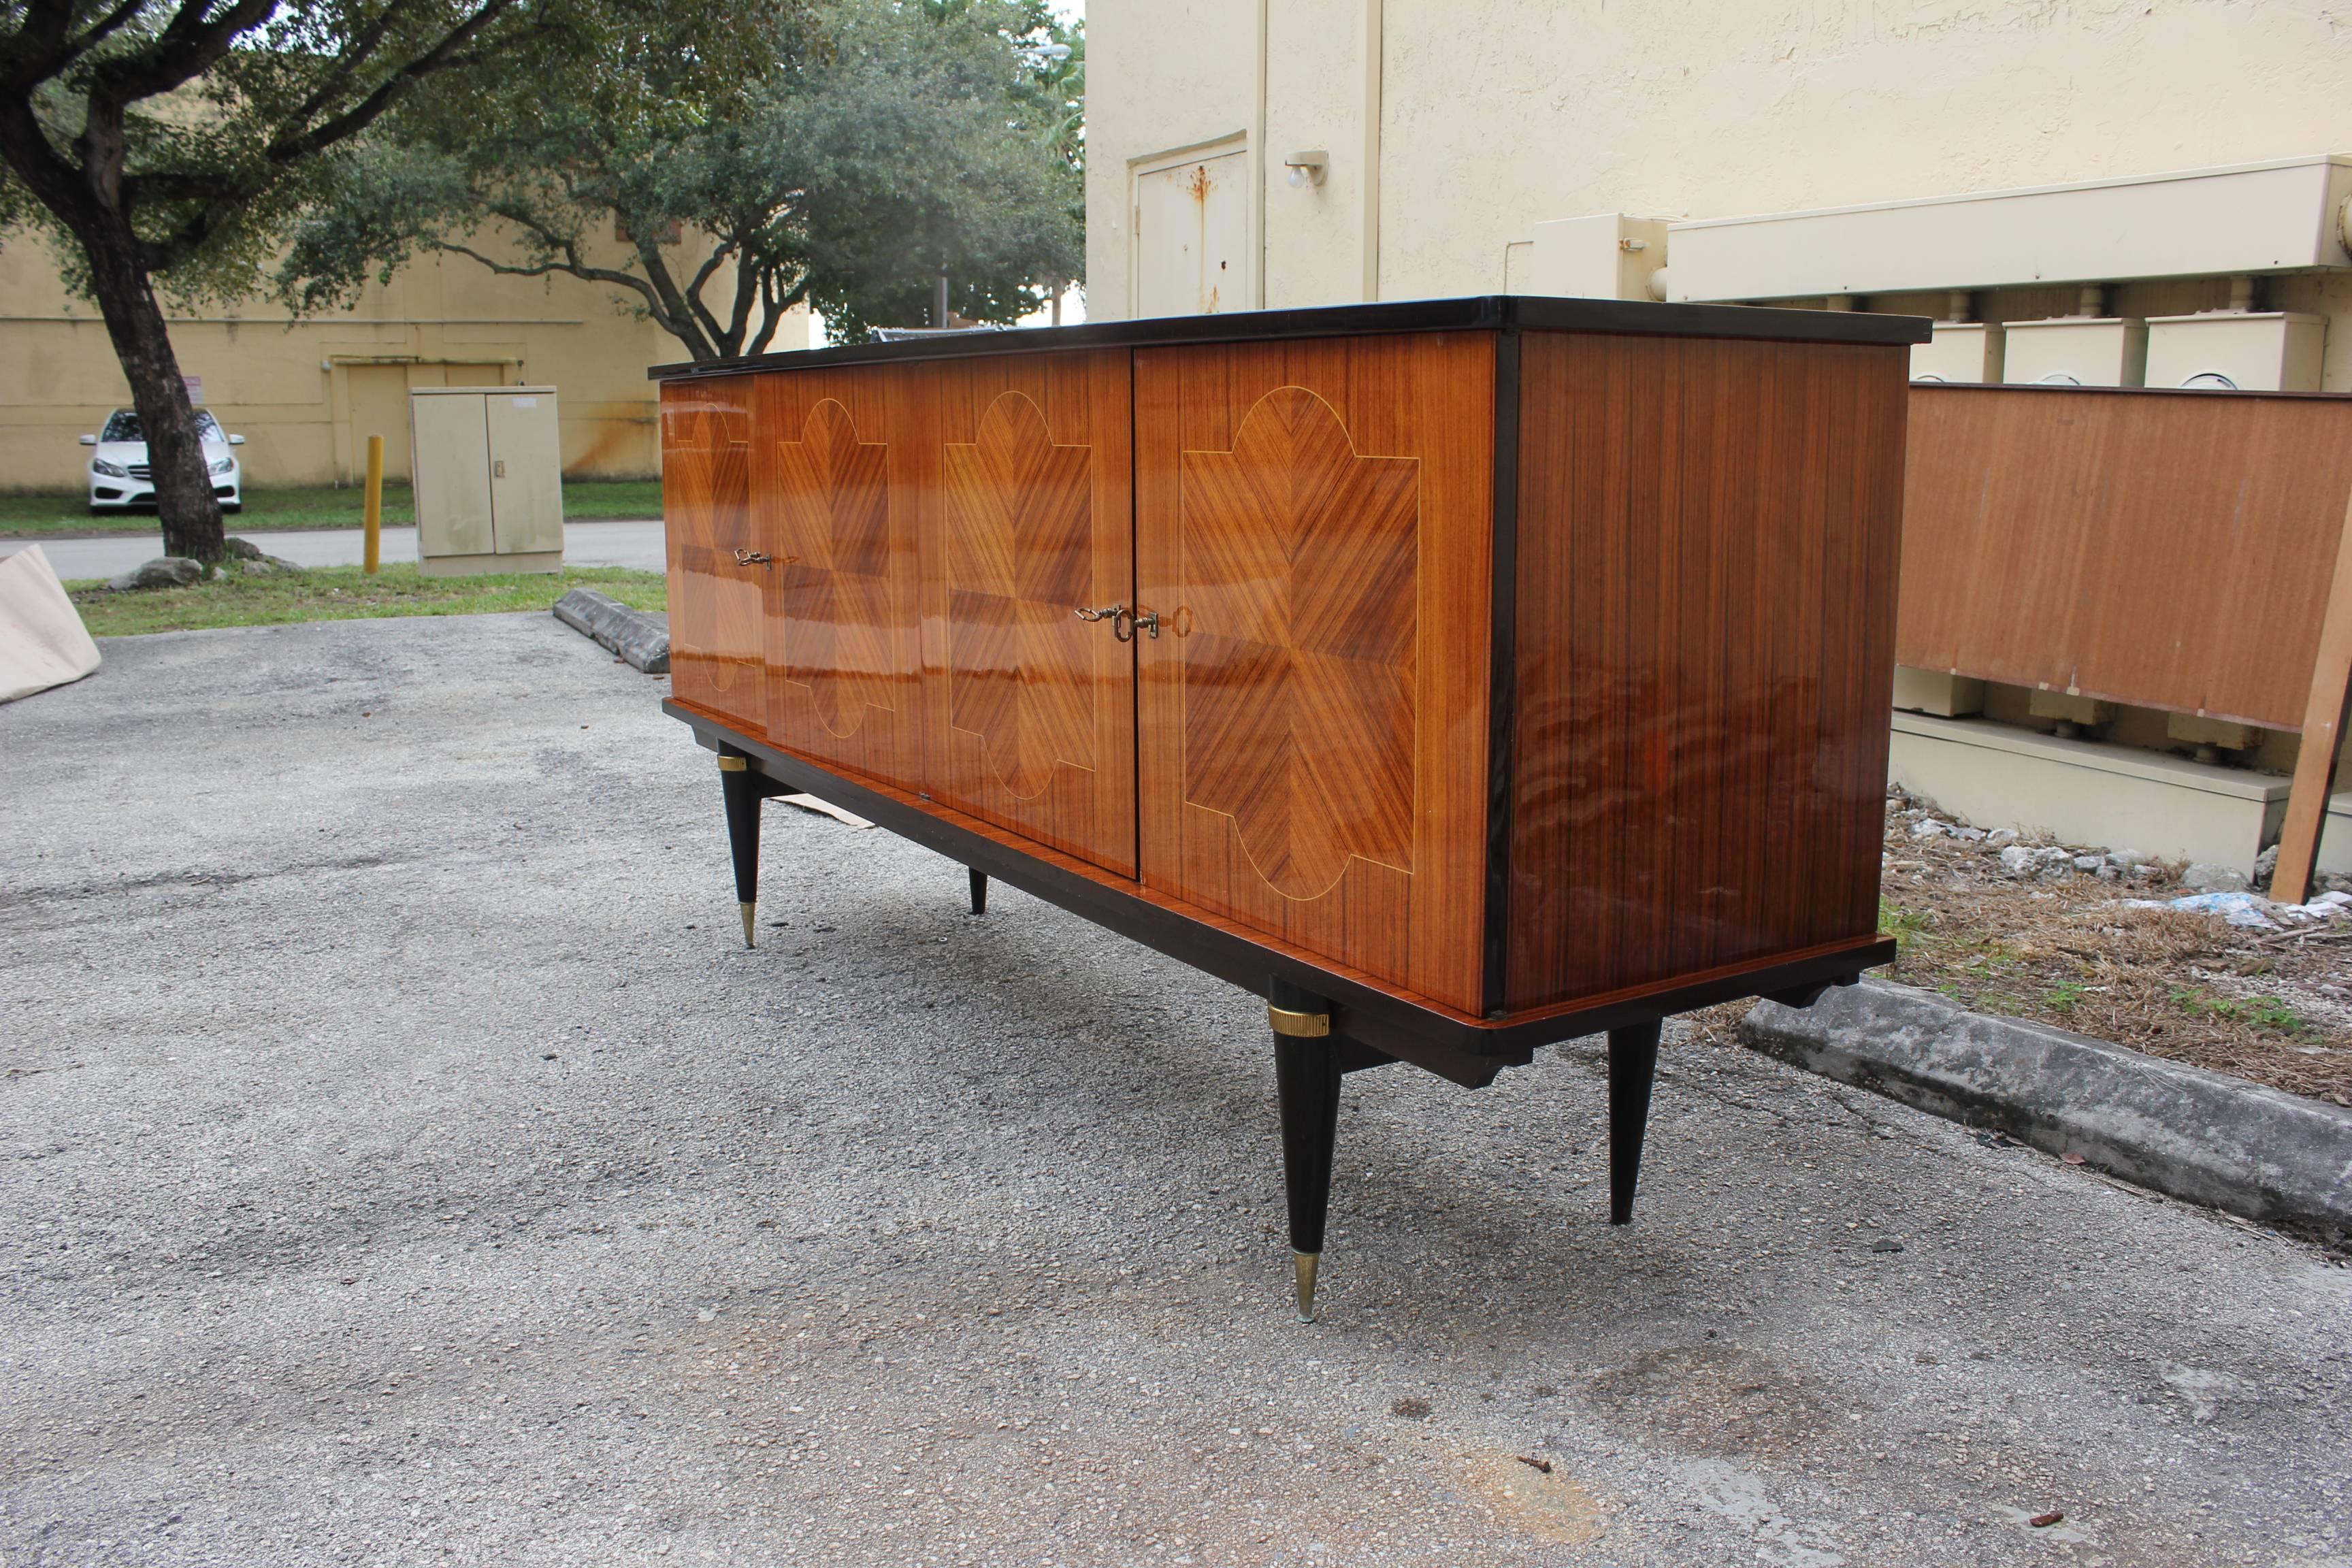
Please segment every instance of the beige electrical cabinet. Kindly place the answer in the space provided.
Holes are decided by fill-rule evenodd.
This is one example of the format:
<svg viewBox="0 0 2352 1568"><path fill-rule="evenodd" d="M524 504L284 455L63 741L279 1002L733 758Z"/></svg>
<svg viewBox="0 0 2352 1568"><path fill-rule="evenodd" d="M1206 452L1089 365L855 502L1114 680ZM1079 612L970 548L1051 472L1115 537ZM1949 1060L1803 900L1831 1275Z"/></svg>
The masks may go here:
<svg viewBox="0 0 2352 1568"><path fill-rule="evenodd" d="M548 386L507 386L489 388L412 388L410 418L420 570L425 575L560 571L563 544L560 438L555 388Z"/></svg>
<svg viewBox="0 0 2352 1568"><path fill-rule="evenodd" d="M2213 311L2194 315L2147 319L2147 385L2218 390L2312 392L2319 391L2326 318L2302 313Z"/></svg>
<svg viewBox="0 0 2352 1568"><path fill-rule="evenodd" d="M2006 322L2001 380L2011 384L2049 384L2095 386L2137 386L2143 385L2147 352L2147 326L2142 319L2065 317Z"/></svg>
<svg viewBox="0 0 2352 1568"><path fill-rule="evenodd" d="M1912 347L1911 377L1913 381L1978 384L2000 382L2003 375L2004 329L1997 323L1935 322L1931 342Z"/></svg>

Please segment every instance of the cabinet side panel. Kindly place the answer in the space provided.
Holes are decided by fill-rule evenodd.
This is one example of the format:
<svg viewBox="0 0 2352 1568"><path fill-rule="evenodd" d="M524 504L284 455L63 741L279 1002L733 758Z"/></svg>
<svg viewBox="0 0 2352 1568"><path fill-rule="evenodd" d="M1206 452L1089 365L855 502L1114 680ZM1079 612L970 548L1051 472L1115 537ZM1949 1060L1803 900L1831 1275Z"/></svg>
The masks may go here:
<svg viewBox="0 0 2352 1568"><path fill-rule="evenodd" d="M1144 879L1150 886L1463 1010L1480 1008L1491 587L1494 341L1486 332L1141 351L1135 360L1138 604L1162 616L1166 635L1139 642L1139 775Z"/></svg>
<svg viewBox="0 0 2352 1568"><path fill-rule="evenodd" d="M1517 552L1517 672L1507 986L1514 1011L1874 933L1901 509L1906 373L1901 351L1874 346L1529 332L1522 343Z"/></svg>
<svg viewBox="0 0 2352 1568"><path fill-rule="evenodd" d="M751 377L728 377L666 383L660 391L664 504L670 607L673 690L677 698L721 715L753 735L767 725L762 622L763 583L758 570L738 564L734 552L761 548L750 506L752 439Z"/></svg>
<svg viewBox="0 0 2352 1568"><path fill-rule="evenodd" d="M934 365L940 446L940 493L924 508L921 535L927 785L937 800L1129 877L1136 872L1133 647L1114 637L1112 621L1082 622L1076 610L1133 602L1129 350L1011 354Z"/></svg>
<svg viewBox="0 0 2352 1568"><path fill-rule="evenodd" d="M918 511L936 491L936 422L925 379L932 366L773 372L756 378L753 512L769 563L754 568L764 580L769 739L781 746L907 787L921 787L917 550Z"/></svg>

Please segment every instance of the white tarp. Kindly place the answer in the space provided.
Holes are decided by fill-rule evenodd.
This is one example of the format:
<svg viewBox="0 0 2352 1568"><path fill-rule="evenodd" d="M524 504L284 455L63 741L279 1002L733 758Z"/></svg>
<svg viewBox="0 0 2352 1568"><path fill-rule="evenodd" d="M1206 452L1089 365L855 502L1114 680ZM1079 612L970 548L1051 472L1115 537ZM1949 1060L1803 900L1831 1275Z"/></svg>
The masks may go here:
<svg viewBox="0 0 2352 1568"><path fill-rule="evenodd" d="M100 654L40 547L35 544L0 560L0 703L85 678L100 667Z"/></svg>

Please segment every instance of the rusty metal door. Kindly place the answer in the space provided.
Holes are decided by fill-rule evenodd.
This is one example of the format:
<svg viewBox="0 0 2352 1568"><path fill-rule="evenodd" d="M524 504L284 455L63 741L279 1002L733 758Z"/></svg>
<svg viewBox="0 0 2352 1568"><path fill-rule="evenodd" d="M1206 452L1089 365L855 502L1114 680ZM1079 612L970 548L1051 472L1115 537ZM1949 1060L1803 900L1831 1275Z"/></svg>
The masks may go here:
<svg viewBox="0 0 2352 1568"><path fill-rule="evenodd" d="M1154 170L1137 175L1135 314L1140 317L1204 314L1255 308L1255 285L1249 264L1248 154L1235 151Z"/></svg>

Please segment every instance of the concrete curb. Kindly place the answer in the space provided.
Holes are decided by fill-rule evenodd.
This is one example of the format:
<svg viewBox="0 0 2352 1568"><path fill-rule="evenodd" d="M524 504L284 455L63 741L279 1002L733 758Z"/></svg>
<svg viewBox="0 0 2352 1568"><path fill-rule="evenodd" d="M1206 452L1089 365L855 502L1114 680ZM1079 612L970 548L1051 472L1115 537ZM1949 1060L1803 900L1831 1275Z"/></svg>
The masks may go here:
<svg viewBox="0 0 2352 1568"><path fill-rule="evenodd" d="M1964 1123L1990 1127L2053 1153L2079 1155L2084 1164L2152 1190L2340 1244L2352 1238L2352 1111L2032 1022L1976 1015L1930 993L1868 977L1853 987L1832 990L1805 1011L1760 1001L1739 1026L1743 1041L1758 1051Z"/></svg>
<svg viewBox="0 0 2352 1568"><path fill-rule="evenodd" d="M552 613L558 619L586 636L646 674L668 674L670 642L665 618L634 609L591 589L576 588L568 592L554 605Z"/></svg>

